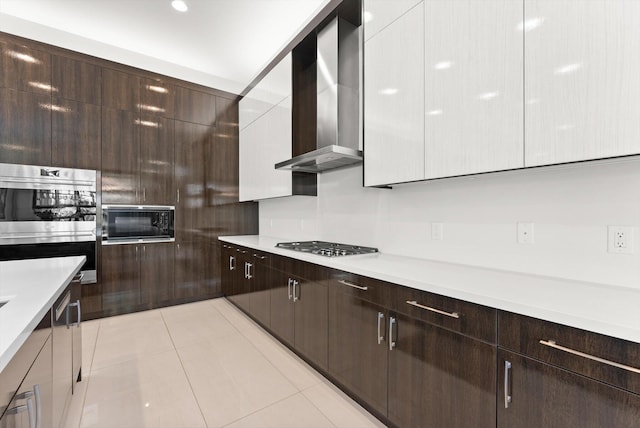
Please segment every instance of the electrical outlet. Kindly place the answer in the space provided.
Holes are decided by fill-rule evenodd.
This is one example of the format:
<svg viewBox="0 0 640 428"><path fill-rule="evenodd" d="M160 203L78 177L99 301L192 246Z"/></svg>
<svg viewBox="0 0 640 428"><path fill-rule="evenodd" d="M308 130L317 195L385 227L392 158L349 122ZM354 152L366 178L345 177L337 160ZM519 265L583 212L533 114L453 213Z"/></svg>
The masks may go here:
<svg viewBox="0 0 640 428"><path fill-rule="evenodd" d="M431 239L435 241L439 241L443 240L443 223L435 222L431 224Z"/></svg>
<svg viewBox="0 0 640 428"><path fill-rule="evenodd" d="M634 251L634 228L626 226L608 226L608 252L619 254L632 254Z"/></svg>
<svg viewBox="0 0 640 428"><path fill-rule="evenodd" d="M534 227L534 223L517 223L517 242L520 244L534 244L535 242Z"/></svg>

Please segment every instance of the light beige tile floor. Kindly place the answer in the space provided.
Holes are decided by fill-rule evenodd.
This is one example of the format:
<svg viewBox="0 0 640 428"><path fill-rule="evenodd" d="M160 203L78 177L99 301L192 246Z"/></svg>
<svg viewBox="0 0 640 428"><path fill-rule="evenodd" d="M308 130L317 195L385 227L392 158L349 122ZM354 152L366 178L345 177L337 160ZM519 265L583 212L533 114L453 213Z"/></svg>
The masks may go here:
<svg viewBox="0 0 640 428"><path fill-rule="evenodd" d="M349 428L384 427L381 423L237 309L224 298L205 301L83 323L83 381L78 384L69 409L66 425L70 428L142 428L146 427L187 428L207 427L292 428Z"/></svg>

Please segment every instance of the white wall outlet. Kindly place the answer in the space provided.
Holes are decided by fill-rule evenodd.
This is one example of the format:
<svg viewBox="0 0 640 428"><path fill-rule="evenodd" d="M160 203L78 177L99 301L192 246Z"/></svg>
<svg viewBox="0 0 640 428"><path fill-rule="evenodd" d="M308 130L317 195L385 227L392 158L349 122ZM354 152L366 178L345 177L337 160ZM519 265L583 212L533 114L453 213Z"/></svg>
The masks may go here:
<svg viewBox="0 0 640 428"><path fill-rule="evenodd" d="M435 222L431 223L431 239L435 241L439 241L443 240L443 223L438 222Z"/></svg>
<svg viewBox="0 0 640 428"><path fill-rule="evenodd" d="M608 226L608 253L625 254L632 254L634 251L634 228L627 226Z"/></svg>
<svg viewBox="0 0 640 428"><path fill-rule="evenodd" d="M520 244L535 244L534 223L517 223L517 242Z"/></svg>

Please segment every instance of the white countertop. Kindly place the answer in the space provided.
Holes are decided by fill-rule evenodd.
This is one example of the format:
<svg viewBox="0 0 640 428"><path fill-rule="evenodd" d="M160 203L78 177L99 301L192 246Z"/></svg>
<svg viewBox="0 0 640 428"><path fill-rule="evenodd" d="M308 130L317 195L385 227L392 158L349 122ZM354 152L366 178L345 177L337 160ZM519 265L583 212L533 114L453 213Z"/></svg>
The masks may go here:
<svg viewBox="0 0 640 428"><path fill-rule="evenodd" d="M66 286L80 269L86 259L85 255L84 256L62 257L0 262L0 301L9 301L0 308L0 372L4 369L40 321L64 290Z"/></svg>
<svg viewBox="0 0 640 428"><path fill-rule="evenodd" d="M276 243L292 240L255 235L219 237L223 241L369 277L500 309L640 343L640 289L627 288L618 286L527 274L379 253L334 258L276 248Z"/></svg>

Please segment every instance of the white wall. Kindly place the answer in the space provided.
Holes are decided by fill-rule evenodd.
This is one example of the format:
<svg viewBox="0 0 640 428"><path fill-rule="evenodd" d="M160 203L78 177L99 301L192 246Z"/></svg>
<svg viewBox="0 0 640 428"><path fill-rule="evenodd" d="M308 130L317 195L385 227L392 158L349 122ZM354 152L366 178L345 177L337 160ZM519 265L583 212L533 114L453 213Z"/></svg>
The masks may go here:
<svg viewBox="0 0 640 428"><path fill-rule="evenodd" d="M625 158L616 160L549 167L398 185L391 190L362 188L362 167L319 174L319 197L294 197L260 201L260 234L294 240L318 239L378 247L382 252L538 274L640 288L640 158ZM612 254L607 252L607 225L634 226L635 254ZM533 245L517 244L517 222L533 222L535 226L535 241ZM444 226L444 240L431 240L431 222L442 222Z"/></svg>

